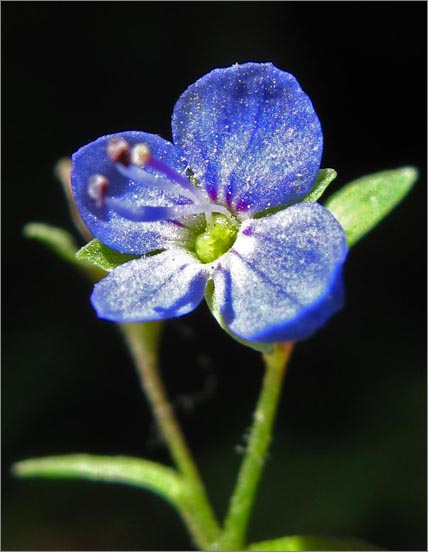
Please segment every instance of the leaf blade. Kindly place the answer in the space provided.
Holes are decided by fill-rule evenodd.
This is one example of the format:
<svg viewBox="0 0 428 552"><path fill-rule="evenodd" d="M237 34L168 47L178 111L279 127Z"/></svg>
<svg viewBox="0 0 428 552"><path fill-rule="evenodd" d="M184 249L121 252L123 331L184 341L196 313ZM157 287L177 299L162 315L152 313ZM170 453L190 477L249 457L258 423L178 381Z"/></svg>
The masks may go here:
<svg viewBox="0 0 428 552"><path fill-rule="evenodd" d="M251 544L247 549L253 551L286 551L290 552L303 551L370 551L382 550L382 549L364 541L357 539L330 538L322 537L298 535L294 535Z"/></svg>
<svg viewBox="0 0 428 552"><path fill-rule="evenodd" d="M30 239L40 242L60 258L79 269L81 271L93 281L97 281L101 278L105 276L106 272L98 267L94 266L83 259L79 259L76 255L78 251L78 247L72 235L64 229L43 223L32 222L25 225L22 230L24 236Z"/></svg>
<svg viewBox="0 0 428 552"><path fill-rule="evenodd" d="M27 223L23 228L23 235L28 238L36 240L42 243L63 259L72 264L77 265L78 263L76 260L75 255L78 250L78 248L72 235L64 229L46 224L33 222L34 223Z"/></svg>
<svg viewBox="0 0 428 552"><path fill-rule="evenodd" d="M69 479L81 478L91 481L99 481L126 484L147 489L162 496L174 505L181 503L181 497L185 497L184 486L180 476L172 469L151 461L123 456L100 456L84 454L67 455L46 457L23 460L12 465L12 473L16 476L22 478L37 478L58 479L62 478Z"/></svg>
<svg viewBox="0 0 428 552"><path fill-rule="evenodd" d="M325 203L325 207L330 210L344 229L349 247L353 245L376 226L391 212L394 207L400 203L409 192L417 180L419 172L413 167L402 167L402 168L384 171L365 176L351 182L338 191Z"/></svg>
<svg viewBox="0 0 428 552"><path fill-rule="evenodd" d="M12 472L15 476L23 478L36 477L51 479L73 479L78 478L96 482L103 482L124 484L142 488L151 491L163 498L178 511L196 544L200 543L201 549L211 549L211 542L205 532L204 518L200 506L199 500L195 495L187 479L174 469L155 462L143 459L123 456L104 456L85 454L66 455L27 459L16 463L12 467Z"/></svg>

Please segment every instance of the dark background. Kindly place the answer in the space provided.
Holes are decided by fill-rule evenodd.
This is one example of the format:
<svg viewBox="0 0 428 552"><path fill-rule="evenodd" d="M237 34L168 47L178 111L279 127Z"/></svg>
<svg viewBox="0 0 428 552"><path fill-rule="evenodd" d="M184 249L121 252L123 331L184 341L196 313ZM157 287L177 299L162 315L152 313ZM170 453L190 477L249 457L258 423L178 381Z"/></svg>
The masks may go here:
<svg viewBox="0 0 428 552"><path fill-rule="evenodd" d="M121 130L146 130L170 139L170 116L175 100L186 87L211 69L245 61L269 61L295 75L313 102L325 130L324 167L335 167L339 176L332 189L367 173L409 164L420 168L420 181L403 203L351 252L346 268L347 306L311 340L299 344L291 363L271 449L250 532L251 541L299 533L360 537L392 550L426 550L426 4L422 2L221 2L96 2L2 2L3 101L2 234L3 256L3 550L189 550L189 540L175 512L158 497L131 488L69 481L15 481L9 476L10 462L32 456L83 451L95 453L137 455L168 463L168 455L159 443L129 358L113 325L97 319L89 303L91 284L40 245L23 239L21 229L27 221L42 221L74 230L60 186L52 174L55 162L98 136ZM161 361L166 382L219 515L223 515L240 461L237 445L242 445L260 383L263 368L257 354L240 347L221 332L203 305L195 313L167 324Z"/></svg>

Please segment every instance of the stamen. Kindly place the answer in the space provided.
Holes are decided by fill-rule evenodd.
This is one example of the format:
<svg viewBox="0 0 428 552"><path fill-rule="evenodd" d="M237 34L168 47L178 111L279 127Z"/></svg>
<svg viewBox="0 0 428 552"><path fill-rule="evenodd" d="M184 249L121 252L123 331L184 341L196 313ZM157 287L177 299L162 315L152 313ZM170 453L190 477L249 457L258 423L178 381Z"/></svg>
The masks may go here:
<svg viewBox="0 0 428 552"><path fill-rule="evenodd" d="M192 191L198 190L188 179L178 173L166 164L153 156L148 145L144 143L140 143L135 145L132 149L130 157L131 163L141 168L144 167L149 167L162 174L170 180L175 182L185 189Z"/></svg>
<svg viewBox="0 0 428 552"><path fill-rule="evenodd" d="M170 167L158 159L157 159L152 156L150 156L147 166L149 166L155 170L164 174L168 178L178 183L185 188L191 190L198 190L188 179L182 176L175 171Z"/></svg>
<svg viewBox="0 0 428 552"><path fill-rule="evenodd" d="M124 166L128 166L130 162L130 147L128 143L125 139L121 138L114 138L109 141L107 148L107 154L110 159L113 163L117 163Z"/></svg>
<svg viewBox="0 0 428 552"><path fill-rule="evenodd" d="M198 214L205 214L215 212L220 212L230 219L231 215L226 208L212 204L195 204L175 205L166 207L158 206L136 206L124 201L110 197L105 197L105 204L110 208L114 210L123 217L134 222L149 222L167 220L172 220L186 216ZM237 223L231 219L231 223Z"/></svg>
<svg viewBox="0 0 428 552"><path fill-rule="evenodd" d="M224 207L217 204L210 204L211 208L211 212L216 213L222 214L228 219L231 224L237 228L240 226L238 220L233 216L232 215L228 209Z"/></svg>
<svg viewBox="0 0 428 552"><path fill-rule="evenodd" d="M143 167L150 161L151 155L149 147L145 144L141 143L134 146L131 151L131 163L136 166Z"/></svg>
<svg viewBox="0 0 428 552"><path fill-rule="evenodd" d="M149 146L143 143L136 144L131 148L130 144L123 138L112 138L107 145L107 154L109 158L115 165L118 171L125 177L156 189L171 192L188 199L193 203L170 206L136 206L115 198L106 197L108 182L107 178L99 174L93 175L88 182L88 193L90 197L96 200L98 208L106 205L125 218L137 222L171 220L190 215L205 214L208 228L213 228L213 220L212 213L219 213L225 216L233 226L238 226L238 223L227 209L220 205L210 203L203 190L193 185L190 181L163 162L152 156ZM161 175L154 175L143 169L148 166L156 171Z"/></svg>
<svg viewBox="0 0 428 552"><path fill-rule="evenodd" d="M205 202L194 202L189 204L169 206L165 207L159 206L135 206L127 202L114 198L106 196L109 185L108 179L104 176L100 174L93 174L88 181L88 195L96 201L96 205L99 209L105 205L112 209L125 218L136 222L170 220L190 215L200 214L204 214L206 218L208 228L212 228L213 224L212 219L212 213L220 213L229 219L232 225L238 226L237 222L226 208L222 206ZM154 185L165 185L166 189L176 186L175 184L145 173L144 178L149 177L155 181ZM139 170L137 167L130 167L126 169L120 166L120 171L124 170L128 174L130 169Z"/></svg>
<svg viewBox="0 0 428 552"><path fill-rule="evenodd" d="M129 220L136 222L149 222L176 219L184 216L204 213L206 206L198 204L175 205L166 207L160 206L135 206L127 202L122 201L115 198L106 198L105 202L107 206L113 209L120 215Z"/></svg>
<svg viewBox="0 0 428 552"><path fill-rule="evenodd" d="M96 200L96 206L99 208L103 207L105 198L109 184L108 179L104 176L100 174L94 174L89 178L88 183L88 189L87 187L88 194L92 199Z"/></svg>
<svg viewBox="0 0 428 552"><path fill-rule="evenodd" d="M206 221L207 225L207 228L211 230L213 227L213 217L212 212L208 211L205 214Z"/></svg>
<svg viewBox="0 0 428 552"><path fill-rule="evenodd" d="M185 189L179 184L158 176L153 175L134 165L130 165L126 167L117 163L117 170L124 176L128 178L142 183L149 187L165 191L168 191L182 196L199 203L203 202L206 203L206 200L198 190L194 188L190 190Z"/></svg>

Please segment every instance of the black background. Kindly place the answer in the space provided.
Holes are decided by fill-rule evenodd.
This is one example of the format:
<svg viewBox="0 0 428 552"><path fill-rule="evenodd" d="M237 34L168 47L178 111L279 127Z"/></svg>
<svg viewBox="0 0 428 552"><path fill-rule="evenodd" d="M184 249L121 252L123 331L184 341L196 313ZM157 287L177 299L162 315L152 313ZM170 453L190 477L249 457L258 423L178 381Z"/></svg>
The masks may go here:
<svg viewBox="0 0 428 552"><path fill-rule="evenodd" d="M175 100L188 85L211 69L247 61L269 61L295 75L312 100L323 126L325 139L323 166L336 168L339 175L333 190L354 178L379 170L413 164L420 169L420 181L403 203L351 252L346 268L347 306L313 339L299 344L291 363L271 449L250 532L252 541L298 533L360 537L389 549L426 550L426 293L426 4L422 2L171 2L2 2L3 101L2 214L3 277L3 550L142 550L189 549L190 543L178 517L160 498L131 488L58 481L15 481L9 475L10 463L24 457L81 451L106 454L129 453L168 463L168 455L159 443L130 361L113 324L97 320L89 304L90 283L38 244L24 239L20 230L27 221L42 221L73 230L61 188L52 173L55 162L98 136L121 130L145 130L170 139L170 116ZM162 358L164 377L219 515L223 515L240 460L237 449L250 422L262 372L258 354L241 348L220 331L203 305L193 315L167 323Z"/></svg>

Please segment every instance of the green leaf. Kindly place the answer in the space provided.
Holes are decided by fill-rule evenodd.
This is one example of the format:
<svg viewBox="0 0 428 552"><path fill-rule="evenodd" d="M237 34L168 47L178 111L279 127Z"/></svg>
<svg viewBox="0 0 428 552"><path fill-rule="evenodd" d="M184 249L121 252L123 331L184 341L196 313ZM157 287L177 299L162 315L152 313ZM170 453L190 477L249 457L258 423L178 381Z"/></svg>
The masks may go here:
<svg viewBox="0 0 428 552"><path fill-rule="evenodd" d="M333 169L320 169L319 171L313 187L311 191L300 201L305 202L316 202L322 195L328 186L337 176L337 172Z"/></svg>
<svg viewBox="0 0 428 552"><path fill-rule="evenodd" d="M75 265L79 264L75 257L78 248L71 234L64 229L41 223L29 223L24 226L23 231L24 236L41 242L49 248L60 257L68 262Z"/></svg>
<svg viewBox="0 0 428 552"><path fill-rule="evenodd" d="M418 178L418 171L412 167L404 167L398 169L385 171L365 176L346 185L327 200L325 207L330 210L345 230L347 241L349 246L353 245L379 223L408 193Z"/></svg>
<svg viewBox="0 0 428 552"><path fill-rule="evenodd" d="M46 224L42 223L29 223L24 226L23 231L24 236L38 241L47 247L62 259L78 268L86 274L91 280L96 281L105 276L105 271L87 262L84 258L80 259L76 257L78 248L72 235L64 229Z"/></svg>
<svg viewBox="0 0 428 552"><path fill-rule="evenodd" d="M186 501L187 493L184 483L178 473L171 469L151 461L128 457L118 456L98 456L83 454L58 456L30 459L18 462L13 465L12 471L15 476L22 478L42 478L57 479L61 478L72 479L83 479L94 481L126 484L147 489L163 497L175 506L180 508Z"/></svg>
<svg viewBox="0 0 428 552"><path fill-rule="evenodd" d="M181 474L175 470L154 462L142 459L120 456L100 456L84 454L58 456L30 459L15 463L12 467L12 473L16 476L21 478L78 479L84 479L95 482L103 482L124 484L145 489L153 492L164 498L168 502L178 511L196 542L200 542L203 550L212 548L205 534L204 512L200 505L200 496Z"/></svg>
<svg viewBox="0 0 428 552"><path fill-rule="evenodd" d="M377 551L382 549L364 541L356 539L326 538L322 537L303 536L295 535L251 544L247 549L253 551L290 551L288 552L300 551Z"/></svg>
<svg viewBox="0 0 428 552"><path fill-rule="evenodd" d="M214 283L211 279L206 286L205 297L207 303L209 308L219 324L222 329L231 337L236 341L241 344L245 346L253 349L259 352L269 354L273 352L273 345L264 343L250 342L240 338L231 332L224 321L219 311L215 301L214 292Z"/></svg>
<svg viewBox="0 0 428 552"><path fill-rule="evenodd" d="M123 254L113 250L103 244L97 239L93 239L76 253L76 258L80 260L84 260L89 263L108 272L120 265L138 257L133 255Z"/></svg>

